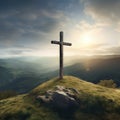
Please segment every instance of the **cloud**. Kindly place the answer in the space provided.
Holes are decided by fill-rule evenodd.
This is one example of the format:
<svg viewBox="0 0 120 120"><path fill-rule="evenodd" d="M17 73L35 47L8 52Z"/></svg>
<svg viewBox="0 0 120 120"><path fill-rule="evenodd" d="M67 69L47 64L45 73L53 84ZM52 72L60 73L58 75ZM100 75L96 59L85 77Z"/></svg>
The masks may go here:
<svg viewBox="0 0 120 120"><path fill-rule="evenodd" d="M106 47L106 45L105 44L101 45L103 44L94 44L96 45L90 47L86 47L82 48L84 47L79 48L75 48L69 49L69 53L71 53L73 55L79 55L77 56L82 55L120 55L120 47L116 46L112 46Z"/></svg>
<svg viewBox="0 0 120 120"><path fill-rule="evenodd" d="M87 53L90 49L94 48L95 49L100 48L114 44L117 44L120 37L116 31L120 31L120 24L119 19L120 17L119 12L120 4L119 0L64 0L1 0L0 3L0 51L2 51L2 56L4 52L5 53L11 55L23 55L27 53L33 53L31 52L41 51L41 53L46 50L45 54L46 53L51 50L55 49L49 45L51 40L56 40L59 38L58 34L61 30L65 32L65 40L68 40L74 44L72 49L77 46L80 49L86 38L81 38L86 36L91 38L94 44L91 44L88 51L85 52ZM115 31L112 32L113 27ZM8 48L10 50L4 50ZM114 38L114 43L113 41Z"/></svg>
<svg viewBox="0 0 120 120"><path fill-rule="evenodd" d="M21 0L3 0L5 1L0 1L0 43L4 45L5 47L9 42L9 46L13 46L17 44L23 45L27 45L29 44L30 46L34 45L35 42L40 43L46 41L47 37L44 36L46 36L53 32L57 27L61 25L61 21L65 21L66 17L64 14L65 6L68 5L69 7L69 1L67 0L66 1L64 0L61 1L57 0L53 0L52 2L49 0L25 0L27 1Z"/></svg>
<svg viewBox="0 0 120 120"><path fill-rule="evenodd" d="M110 23L114 24L112 23L116 24L117 21L117 23L120 22L120 13L119 15L120 7L120 1L118 0L86 0L84 1L85 7L85 13L91 16L93 16L91 17L97 21L105 23Z"/></svg>
<svg viewBox="0 0 120 120"><path fill-rule="evenodd" d="M107 51L112 54L115 55L120 55L120 47L116 46L115 46L108 48Z"/></svg>
<svg viewBox="0 0 120 120"><path fill-rule="evenodd" d="M29 48L25 48L20 46L20 49L19 47L9 48L2 48L0 51L0 56L1 58L12 57L23 56L27 56L32 55L30 54L34 51L33 50Z"/></svg>

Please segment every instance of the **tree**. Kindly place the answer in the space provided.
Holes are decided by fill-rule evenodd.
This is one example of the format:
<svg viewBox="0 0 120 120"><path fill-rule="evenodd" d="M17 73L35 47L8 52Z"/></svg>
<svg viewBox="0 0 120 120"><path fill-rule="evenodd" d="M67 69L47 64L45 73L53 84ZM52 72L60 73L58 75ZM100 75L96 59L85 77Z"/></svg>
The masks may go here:
<svg viewBox="0 0 120 120"><path fill-rule="evenodd" d="M110 88L116 88L117 86L117 84L111 79L109 80L99 80L101 81L97 84L103 86Z"/></svg>

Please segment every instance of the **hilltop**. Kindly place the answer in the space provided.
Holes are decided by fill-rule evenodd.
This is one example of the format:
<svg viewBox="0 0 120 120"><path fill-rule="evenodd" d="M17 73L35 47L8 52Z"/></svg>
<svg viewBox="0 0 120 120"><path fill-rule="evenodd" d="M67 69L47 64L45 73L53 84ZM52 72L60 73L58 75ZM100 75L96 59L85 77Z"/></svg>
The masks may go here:
<svg viewBox="0 0 120 120"><path fill-rule="evenodd" d="M108 88L93 84L71 76L65 76L64 79L60 80L57 78L52 79L40 85L27 94L19 95L18 96L6 99L0 101L0 120L65 120L69 119L74 120L113 120L120 120L120 90L118 89L114 89ZM39 95L43 95L49 90L53 90L57 85L62 86L66 88L74 88L80 93L76 96L79 102L78 108L72 113L72 116L67 112L64 111L64 114L60 114L59 111L57 111L51 107L35 99ZM67 116L65 115L68 114Z"/></svg>

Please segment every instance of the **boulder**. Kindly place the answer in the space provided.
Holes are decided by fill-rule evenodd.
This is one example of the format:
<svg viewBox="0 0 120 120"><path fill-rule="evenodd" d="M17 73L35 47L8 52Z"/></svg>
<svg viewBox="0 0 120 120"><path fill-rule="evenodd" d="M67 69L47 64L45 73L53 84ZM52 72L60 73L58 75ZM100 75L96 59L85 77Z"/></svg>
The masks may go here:
<svg viewBox="0 0 120 120"><path fill-rule="evenodd" d="M61 109L66 109L73 108L77 107L78 104L76 100L72 97L67 94L63 91L55 91L52 96L52 100L53 99L52 103L56 108Z"/></svg>
<svg viewBox="0 0 120 120"><path fill-rule="evenodd" d="M45 94L46 95L40 96L39 94L36 98L38 99L36 100L39 100L53 107L58 109L62 109L66 110L67 108L67 110L76 108L79 104L76 98L76 94L79 94L79 91L74 88L66 88L63 86L54 86L56 87L52 90L48 90Z"/></svg>

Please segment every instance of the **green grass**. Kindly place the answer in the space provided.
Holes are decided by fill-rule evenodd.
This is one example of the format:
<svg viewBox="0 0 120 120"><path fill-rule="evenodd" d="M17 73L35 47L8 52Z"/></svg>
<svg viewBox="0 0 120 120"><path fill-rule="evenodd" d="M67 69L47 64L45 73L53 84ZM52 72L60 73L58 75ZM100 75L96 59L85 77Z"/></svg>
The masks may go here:
<svg viewBox="0 0 120 120"><path fill-rule="evenodd" d="M41 103L40 103L35 99L37 95L43 95L46 91L50 89L54 89L56 85L61 85L66 87L67 88L76 88L79 92L80 93L78 97L80 105L79 106L73 114L73 118L70 119L75 120L120 120L120 91L119 89L115 89L103 87L92 83L86 82L75 77L69 76L65 76L63 80L59 80L58 78L55 78L44 83L40 85L34 89L29 93L24 95L19 95L19 96L6 99L0 101L0 120L64 120L68 119L63 116L61 117L57 111L55 111L51 108Z"/></svg>
<svg viewBox="0 0 120 120"><path fill-rule="evenodd" d="M16 97L11 98L3 100L0 101L0 120L28 120L26 119L31 120L36 120L38 119L43 120L47 120L48 118L52 118L49 120L57 119L56 115L53 114L51 110L41 105L38 106L37 104L33 103L32 99L28 97L27 93L26 95L20 95Z"/></svg>

